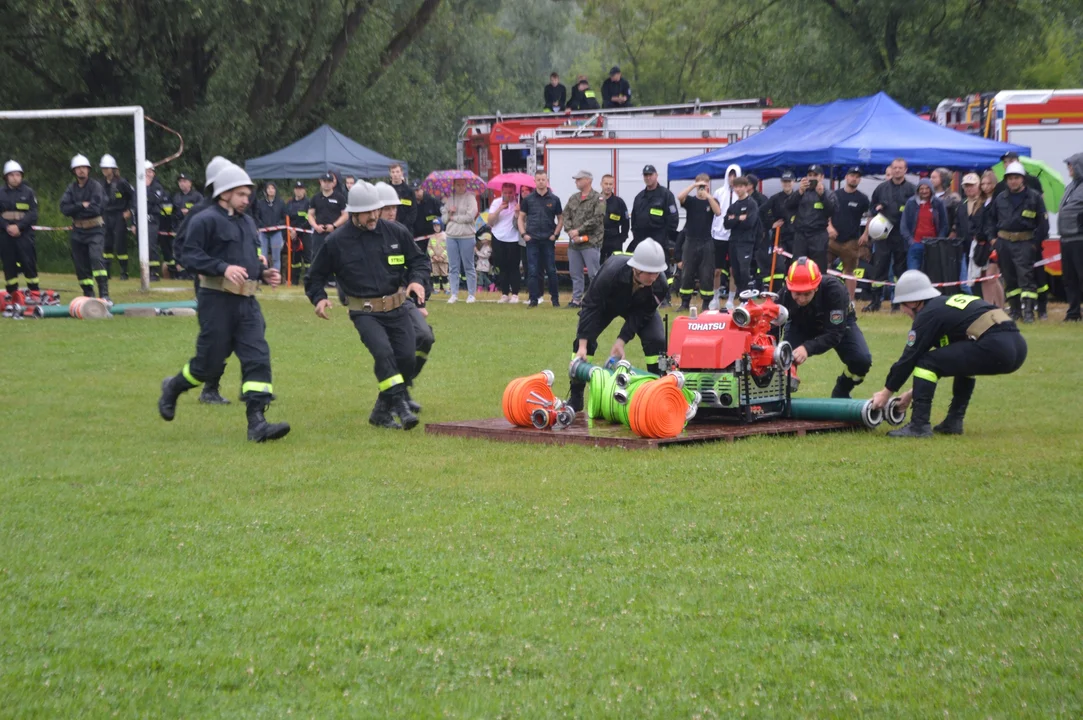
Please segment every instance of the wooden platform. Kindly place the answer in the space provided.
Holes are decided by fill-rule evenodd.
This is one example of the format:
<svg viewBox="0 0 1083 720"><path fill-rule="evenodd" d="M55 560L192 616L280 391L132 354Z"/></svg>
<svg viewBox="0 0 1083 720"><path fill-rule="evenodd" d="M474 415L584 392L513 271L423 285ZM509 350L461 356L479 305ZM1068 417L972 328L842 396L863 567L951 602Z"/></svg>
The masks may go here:
<svg viewBox="0 0 1083 720"><path fill-rule="evenodd" d="M425 424L426 433L438 435L477 438L497 441L562 445L568 444L635 449L656 448L671 445L708 442L723 440L731 442L738 438L767 435L790 435L803 436L807 433L857 429L863 426L839 421L771 420L745 425L734 423L691 423L680 436L670 439L646 439L635 436L629 428L600 421L589 428L586 418L579 416L571 427L564 430L540 430L513 426L503 418Z"/></svg>

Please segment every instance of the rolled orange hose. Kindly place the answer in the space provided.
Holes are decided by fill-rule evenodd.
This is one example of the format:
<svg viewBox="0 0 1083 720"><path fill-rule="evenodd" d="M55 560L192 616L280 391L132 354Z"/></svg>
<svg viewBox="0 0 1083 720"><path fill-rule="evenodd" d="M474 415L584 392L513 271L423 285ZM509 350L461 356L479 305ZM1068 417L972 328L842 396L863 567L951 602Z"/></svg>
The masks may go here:
<svg viewBox="0 0 1083 720"><path fill-rule="evenodd" d="M679 436L685 426L689 403L674 376L666 376L655 381L644 383L632 396L629 409L629 426L636 435L647 438L671 438Z"/></svg>
<svg viewBox="0 0 1083 720"><path fill-rule="evenodd" d="M551 372L547 371L528 376L514 379L507 385L502 398L502 409L505 418L514 425L521 427L533 427L530 414L540 406L531 403L531 393L535 393L550 402L556 400L551 387L553 376Z"/></svg>

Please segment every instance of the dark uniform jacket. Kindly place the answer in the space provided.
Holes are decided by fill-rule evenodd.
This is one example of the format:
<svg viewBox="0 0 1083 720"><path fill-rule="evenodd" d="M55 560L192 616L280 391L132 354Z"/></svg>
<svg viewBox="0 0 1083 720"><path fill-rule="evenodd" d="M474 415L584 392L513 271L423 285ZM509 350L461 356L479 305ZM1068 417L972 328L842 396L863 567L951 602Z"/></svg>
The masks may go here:
<svg viewBox="0 0 1083 720"><path fill-rule="evenodd" d="M7 220L0 217L0 231L5 235L8 226L15 225L23 236L32 232L31 227L38 221L38 203L34 191L24 182L17 188L11 188L6 182L0 185L0 213L11 212L23 212L23 217L18 220Z"/></svg>
<svg viewBox="0 0 1083 720"><path fill-rule="evenodd" d="M581 92L577 87L573 88L571 99L566 107L573 111L601 109L595 92L588 87L587 89Z"/></svg>
<svg viewBox="0 0 1083 720"><path fill-rule="evenodd" d="M868 211L870 206L870 198L858 189L852 193L843 189L835 193L837 207L833 219L833 224L838 234L838 242L846 242L860 238L863 232L861 221Z"/></svg>
<svg viewBox="0 0 1083 720"><path fill-rule="evenodd" d="M281 199L276 196L274 200L269 202L265 196L256 200L249 211L256 223L258 228L272 227L285 225L285 221L287 213L286 205Z"/></svg>
<svg viewBox="0 0 1083 720"><path fill-rule="evenodd" d="M632 233L638 243L649 236L664 246L672 248L675 243L679 217L679 213L676 200L672 192L661 184L652 190L644 189L634 198L630 221Z"/></svg>
<svg viewBox="0 0 1083 720"><path fill-rule="evenodd" d="M758 240L758 228L760 227L759 210L754 200L749 197L742 199L736 199L724 212L723 226L731 231L730 242L735 243L752 244ZM746 216L744 220L739 220L742 215Z"/></svg>
<svg viewBox="0 0 1083 720"><path fill-rule="evenodd" d="M177 219L175 219L175 224L179 225L181 219L188 214L183 213L181 209L187 209L191 211L193 207L204 199L203 195L194 189L187 193L175 192L172 198L172 202L174 209L173 213Z"/></svg>
<svg viewBox="0 0 1083 720"><path fill-rule="evenodd" d="M986 237L993 238L997 236L998 231L1015 232L1033 232L1036 237L1044 237L1043 231L1047 232L1048 222L1043 196L1031 188L1024 187L1018 194L1006 190L995 197L984 213L985 231Z"/></svg>
<svg viewBox="0 0 1083 720"><path fill-rule="evenodd" d="M619 81L614 81L608 78L601 84L601 90L603 107L625 107L631 103L632 95L630 85L627 79L623 75ZM612 98L618 95L623 95L628 99L623 103L613 103Z"/></svg>
<svg viewBox="0 0 1083 720"><path fill-rule="evenodd" d="M329 225L338 221L346 205L346 198L336 189L328 197L319 192L310 202L310 223L322 225Z"/></svg>
<svg viewBox="0 0 1083 720"><path fill-rule="evenodd" d="M890 179L883 182L874 190L870 200L870 211L874 214L882 214L892 223L893 229L892 234L898 234L901 229L901 219L907 200L916 194L916 186L907 181L897 185Z"/></svg>
<svg viewBox="0 0 1083 720"><path fill-rule="evenodd" d="M544 90L544 109L551 111L560 111L565 110L567 94L566 88L561 82L554 86L550 83L546 83Z"/></svg>
<svg viewBox="0 0 1083 720"><path fill-rule="evenodd" d="M789 315L788 328L792 327L807 339L803 344L809 356L819 355L837 347L842 340L848 327L852 325L857 318L845 284L837 277L824 275L816 293L808 305L800 307L784 287L779 301L787 308Z"/></svg>
<svg viewBox="0 0 1083 720"><path fill-rule="evenodd" d="M308 218L310 203L310 199L306 197L299 199L292 199L285 205L286 213L289 218L291 229L309 228Z"/></svg>
<svg viewBox="0 0 1083 720"><path fill-rule="evenodd" d="M971 341L966 333L971 324L988 311L998 309L993 305L975 296L958 294L951 296L942 296L927 300L915 318L902 355L889 371L885 386L894 393L899 390L913 371L919 359L930 350L956 342ZM1014 328L1013 324L1005 323L996 327Z"/></svg>
<svg viewBox="0 0 1083 720"><path fill-rule="evenodd" d="M415 200L415 217L412 232L415 238L425 237L435 233L434 224L440 223L441 215L441 209L439 201L433 196L426 192L420 201Z"/></svg>
<svg viewBox="0 0 1083 720"><path fill-rule="evenodd" d="M164 212L165 205L170 203L170 198L164 186L155 178L146 189L147 209L148 219L153 222L160 222L160 217Z"/></svg>
<svg viewBox="0 0 1083 720"><path fill-rule="evenodd" d="M249 281L258 279L263 269L257 250L259 239L255 221L244 213L229 214L221 205L214 204L195 215L195 210L189 213L184 241L180 249L179 262L188 270L209 276L224 276L228 265L238 265L246 269Z"/></svg>
<svg viewBox="0 0 1083 720"><path fill-rule="evenodd" d="M189 229L192 221L196 216L210 208L218 205L212 198L201 198L197 203L190 208L188 213L176 228L176 234L174 240L174 255L183 266L184 264L179 258Z"/></svg>
<svg viewBox="0 0 1083 720"><path fill-rule="evenodd" d="M765 215L765 223L768 229L777 221L782 219L783 223L780 229L780 245L790 245L794 234L792 223L793 214L787 210L786 204L790 195L780 191L770 198ZM770 238L773 240L773 233Z"/></svg>
<svg viewBox="0 0 1083 720"><path fill-rule="evenodd" d="M428 258L420 249L405 227L398 223L379 220L374 230L355 226L351 220L331 233L313 261L306 276L305 287L306 294L314 305L326 298L325 285L332 276L336 277L339 289L348 296L362 298L382 297L396 293L404 286L414 283L424 286L431 275L431 265Z"/></svg>
<svg viewBox="0 0 1083 720"><path fill-rule="evenodd" d="M82 220L100 217L106 204L105 192L101 184L93 178L89 178L84 186L80 186L77 181L71 183L66 190L60 201L60 209L62 214L71 218ZM88 207L83 207L82 202L89 202Z"/></svg>
<svg viewBox="0 0 1083 720"><path fill-rule="evenodd" d="M398 185L392 184L400 200L400 205L397 210L396 218L399 223L412 230L416 218L417 212L415 193L409 184L404 181Z"/></svg>
<svg viewBox="0 0 1083 720"><path fill-rule="evenodd" d="M122 177L118 177L109 182L105 190L107 198L106 204L104 208L104 212L111 213L119 213L128 212L133 210L135 190L128 181Z"/></svg>
<svg viewBox="0 0 1083 720"><path fill-rule="evenodd" d="M640 329L646 326L657 313L660 304L669 294L664 272L660 274L652 286L633 291L633 268L627 266L632 257L628 255L614 255L607 260L588 287L579 316L576 340L595 341L613 319L620 316L626 320L617 336L626 343L632 340Z"/></svg>
<svg viewBox="0 0 1083 720"><path fill-rule="evenodd" d="M809 188L803 194L796 190L788 197L786 207L792 214L792 220L795 233L818 233L826 231L829 219L834 216L837 208L837 202L835 194L829 189L825 189L822 196L813 189Z"/></svg>
<svg viewBox="0 0 1083 720"><path fill-rule="evenodd" d="M629 219L627 205L620 196L613 195L606 200L604 231L605 241L610 245L622 244L627 238L629 230Z"/></svg>

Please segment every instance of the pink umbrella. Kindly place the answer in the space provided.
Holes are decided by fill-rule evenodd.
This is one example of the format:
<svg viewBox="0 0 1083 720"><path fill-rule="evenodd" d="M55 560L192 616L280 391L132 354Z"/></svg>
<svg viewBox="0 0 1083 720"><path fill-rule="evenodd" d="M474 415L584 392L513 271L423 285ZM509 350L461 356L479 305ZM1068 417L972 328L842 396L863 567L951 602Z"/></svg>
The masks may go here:
<svg viewBox="0 0 1083 720"><path fill-rule="evenodd" d="M504 184L512 184L516 186L517 193L521 193L522 187L528 187L532 189L536 187L534 177L530 174L518 172L500 173L488 181L487 187L497 192L501 191Z"/></svg>
<svg viewBox="0 0 1083 720"><path fill-rule="evenodd" d="M455 180L467 180L467 192L476 193L485 192L485 183L475 174L468 170L445 170L432 172L421 184L421 188L428 192L438 191L445 196L452 194L452 185Z"/></svg>

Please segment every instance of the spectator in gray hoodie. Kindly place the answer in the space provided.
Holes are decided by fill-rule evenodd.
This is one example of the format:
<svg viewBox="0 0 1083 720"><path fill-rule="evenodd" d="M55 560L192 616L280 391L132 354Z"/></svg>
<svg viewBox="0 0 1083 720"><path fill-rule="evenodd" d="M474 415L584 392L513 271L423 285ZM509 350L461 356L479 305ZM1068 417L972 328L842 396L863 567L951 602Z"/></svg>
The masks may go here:
<svg viewBox="0 0 1083 720"><path fill-rule="evenodd" d="M1076 322L1081 321L1081 306L1083 278L1083 153L1077 153L1067 158L1066 162L1071 179L1065 190L1059 209L1058 220L1061 246L1063 277L1068 304L1065 321Z"/></svg>

